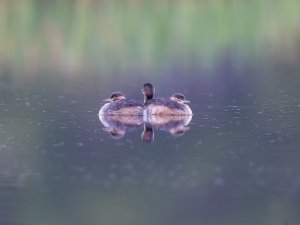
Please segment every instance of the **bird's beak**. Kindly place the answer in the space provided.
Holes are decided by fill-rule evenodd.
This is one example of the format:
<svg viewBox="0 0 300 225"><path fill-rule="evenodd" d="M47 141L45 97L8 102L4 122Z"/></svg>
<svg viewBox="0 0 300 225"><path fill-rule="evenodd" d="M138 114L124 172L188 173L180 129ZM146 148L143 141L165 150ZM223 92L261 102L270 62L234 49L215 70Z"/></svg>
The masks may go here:
<svg viewBox="0 0 300 225"><path fill-rule="evenodd" d="M112 102L112 99L108 98L110 99L105 99L102 101L107 102Z"/></svg>
<svg viewBox="0 0 300 225"><path fill-rule="evenodd" d="M184 100L183 102L184 104L188 104L192 102L188 100Z"/></svg>

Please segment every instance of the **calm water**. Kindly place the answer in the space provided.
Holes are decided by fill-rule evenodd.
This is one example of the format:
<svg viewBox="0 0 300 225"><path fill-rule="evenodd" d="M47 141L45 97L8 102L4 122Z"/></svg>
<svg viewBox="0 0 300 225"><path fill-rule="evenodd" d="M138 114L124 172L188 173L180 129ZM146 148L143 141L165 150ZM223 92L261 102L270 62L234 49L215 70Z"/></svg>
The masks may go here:
<svg viewBox="0 0 300 225"><path fill-rule="evenodd" d="M225 67L217 69L209 74L199 70L187 71L173 70L154 76L134 74L111 75L104 78L98 74L87 74L78 77L42 74L31 79L25 79L20 76L2 75L0 87L1 94L0 103L0 225L69 225L118 224L129 225L140 224L189 225L212 224L279 224L300 224L300 168L299 164L300 98L298 70L270 71L249 68L237 71L232 68ZM121 90L129 96L142 102L141 85L149 81L155 84L158 96L169 96L175 92L183 92L190 101L194 115L184 134L174 136L164 129L154 129L154 140L150 143L144 143L141 138L143 126L133 127L127 131L123 138L112 139L99 121L98 112L102 104L101 100L108 97L112 91Z"/></svg>

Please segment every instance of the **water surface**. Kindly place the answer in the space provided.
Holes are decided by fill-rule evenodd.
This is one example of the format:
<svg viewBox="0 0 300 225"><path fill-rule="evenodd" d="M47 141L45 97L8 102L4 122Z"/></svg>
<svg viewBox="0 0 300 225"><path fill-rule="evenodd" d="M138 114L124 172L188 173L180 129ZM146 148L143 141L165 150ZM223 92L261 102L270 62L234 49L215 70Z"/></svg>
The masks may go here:
<svg viewBox="0 0 300 225"><path fill-rule="evenodd" d="M231 68L225 67L210 74L209 78L201 71L175 71L165 72L163 79L156 75L124 74L117 79L113 76L104 78L93 72L80 77L48 76L40 74L37 79L29 79L23 80L17 76L2 77L1 86L0 115L0 164L1 168L0 179L0 217L3 224L15 225L36 224L196 224L300 224L299 208L300 189L299 144L299 127L300 103L299 80L294 72L289 74L279 72L271 74L262 70L253 71L248 69L237 71ZM126 133L122 139L112 139L99 121L98 112L102 104L101 100L108 97L112 91L121 90L129 97L142 101L141 87L143 83L151 81L155 84L158 96L168 97L175 92L183 92L190 101L194 115L187 131L182 135L174 136L164 130L154 129L154 140L150 143L143 143L141 136L144 126L139 126Z"/></svg>

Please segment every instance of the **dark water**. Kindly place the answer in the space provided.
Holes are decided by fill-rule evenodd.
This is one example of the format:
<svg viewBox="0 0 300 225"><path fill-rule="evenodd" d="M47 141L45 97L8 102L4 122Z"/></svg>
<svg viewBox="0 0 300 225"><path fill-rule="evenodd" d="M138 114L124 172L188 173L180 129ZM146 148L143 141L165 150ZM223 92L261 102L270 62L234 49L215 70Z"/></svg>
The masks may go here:
<svg viewBox="0 0 300 225"><path fill-rule="evenodd" d="M138 73L117 75L86 74L79 76L67 76L43 74L29 79L19 76L2 76L0 88L1 93L0 106L0 211L1 225L18 225L121 224L125 225L144 224L174 224L183 225L218 224L294 224L300 224L300 168L299 164L300 104L299 80L297 71L269 71L249 69L238 70L222 68L212 72L175 70L152 76ZM112 91L120 90L126 93L128 97L142 101L141 89L142 83L151 81L155 84L158 96L169 96L175 92L183 92L190 101L194 116L183 135L174 136L165 130L154 129L154 139L152 143L143 143L141 136L143 125L129 130L122 139L112 139L99 121L98 114L103 99L108 97Z"/></svg>

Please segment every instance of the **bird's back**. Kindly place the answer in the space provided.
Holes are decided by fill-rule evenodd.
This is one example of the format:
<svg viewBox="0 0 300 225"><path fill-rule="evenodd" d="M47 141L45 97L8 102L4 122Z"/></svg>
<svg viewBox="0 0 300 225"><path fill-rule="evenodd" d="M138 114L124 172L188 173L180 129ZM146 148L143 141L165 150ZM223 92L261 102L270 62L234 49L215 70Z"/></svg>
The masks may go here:
<svg viewBox="0 0 300 225"><path fill-rule="evenodd" d="M104 110L99 110L105 114L112 115L142 115L143 111L143 105L131 99L123 99L121 100L115 101L107 104L103 106Z"/></svg>
<svg viewBox="0 0 300 225"><path fill-rule="evenodd" d="M151 115L182 115L186 114L185 111L185 107L184 105L172 100L168 99L149 99L145 104L145 108L146 114Z"/></svg>

